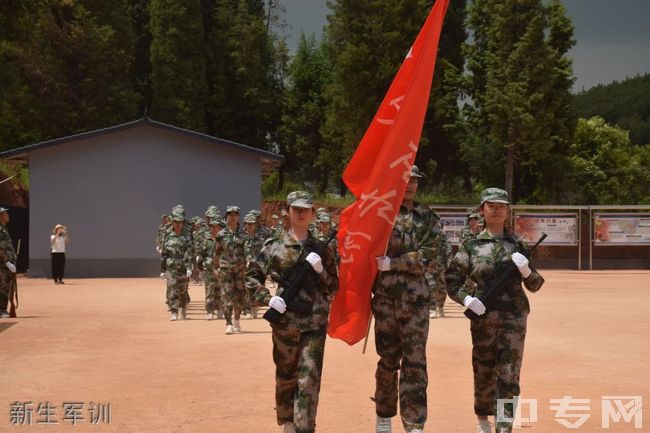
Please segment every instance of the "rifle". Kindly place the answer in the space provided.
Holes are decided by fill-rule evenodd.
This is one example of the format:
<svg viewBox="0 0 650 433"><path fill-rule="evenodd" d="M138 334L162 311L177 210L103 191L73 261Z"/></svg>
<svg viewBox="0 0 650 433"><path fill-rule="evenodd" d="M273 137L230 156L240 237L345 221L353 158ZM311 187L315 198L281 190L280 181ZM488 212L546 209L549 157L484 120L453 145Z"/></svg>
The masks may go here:
<svg viewBox="0 0 650 433"><path fill-rule="evenodd" d="M11 278L11 283L9 295L10 307L10 318L17 318L16 311L19 303L18 301L18 297L17 282L16 273L12 273ZM19 253L20 253L21 239L19 239L17 245L16 260L17 264Z"/></svg>
<svg viewBox="0 0 650 433"><path fill-rule="evenodd" d="M313 304L300 302L295 299L299 291L304 285L304 278L309 271L314 272L310 263L305 260L306 256L312 251L322 257L324 251L332 240L336 237L337 231L333 229L326 240L322 242L317 242L316 248L309 252L307 247L303 253L304 257L293 267L293 271L288 278L283 279L274 274L271 274L272 279L278 284L278 287L284 287L283 291L279 296L285 301L288 310L290 310L306 314L310 314L313 309ZM283 314L270 307L262 317L273 325L277 325Z"/></svg>
<svg viewBox="0 0 650 433"><path fill-rule="evenodd" d="M497 296L501 293L503 284L512 280L519 273L518 269L512 260L508 260L501 263L493 273L486 283L486 289L478 299L486 306L499 311L512 312L516 312L515 306L510 305L505 305L497 300ZM524 254L527 258L531 257L535 250L544 240L548 236L544 232L538 241L537 241L528 253ZM465 309L464 315L473 321L481 316L469 309Z"/></svg>

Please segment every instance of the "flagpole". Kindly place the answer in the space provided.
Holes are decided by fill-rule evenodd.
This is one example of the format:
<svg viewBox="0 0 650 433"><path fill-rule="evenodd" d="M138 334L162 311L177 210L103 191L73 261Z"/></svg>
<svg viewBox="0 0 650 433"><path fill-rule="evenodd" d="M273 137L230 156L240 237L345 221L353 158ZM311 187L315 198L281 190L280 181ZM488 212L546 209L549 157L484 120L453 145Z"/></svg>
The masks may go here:
<svg viewBox="0 0 650 433"><path fill-rule="evenodd" d="M367 328L366 333L362 350L362 354L365 354L366 350L367 342L368 342L370 329L373 317L372 309L371 307ZM384 257L386 255L390 241L390 236L389 239L386 245L384 253ZM379 272L376 278L375 283L376 284L378 283L380 276L383 271L379 271Z"/></svg>

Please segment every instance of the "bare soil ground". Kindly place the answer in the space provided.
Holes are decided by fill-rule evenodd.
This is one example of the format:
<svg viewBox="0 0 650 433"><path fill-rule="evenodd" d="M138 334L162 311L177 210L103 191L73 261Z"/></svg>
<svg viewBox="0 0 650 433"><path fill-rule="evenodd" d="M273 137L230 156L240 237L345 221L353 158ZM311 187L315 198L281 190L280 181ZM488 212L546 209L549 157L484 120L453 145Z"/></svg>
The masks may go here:
<svg viewBox="0 0 650 433"><path fill-rule="evenodd" d="M68 280L65 285L55 285L52 281L20 278L19 319L0 319L0 432L26 431L69 432L219 432L279 432L274 415L274 371L271 355L270 326L263 320L242 320L242 334L224 336L224 321L205 321L202 286L190 285L192 300L188 320L170 323L164 302L164 281L153 279L102 279ZM522 398L537 399L538 421L525 423L520 431L538 433L568 431L556 419L550 400L570 396L577 399L590 399L590 410L568 411L573 414L590 414L590 418L576 431L589 432L607 431L618 432L650 431L650 319L650 271L549 271L542 272L547 282L539 293L530 295L532 310L529 321L522 377ZM429 376L429 419L424 432L476 432L472 404L471 349L469 326L460 307L448 301L447 318L432 320L427 351ZM328 339L317 425L318 432L374 432L373 392L376 357L372 336L365 355L361 355L361 344L351 347L340 341ZM635 429L633 421L612 423L609 429L602 429L602 396L642 396L645 401L643 429ZM9 422L12 402L34 402L33 426L14 426ZM90 424L88 409L91 402L111 403L112 424ZM83 417L75 427L64 420L62 404L72 402L84 402ZM40 425L37 405L48 402L55 408L56 425ZM395 432L402 431L397 418L392 424ZM559 418L574 422L576 418Z"/></svg>

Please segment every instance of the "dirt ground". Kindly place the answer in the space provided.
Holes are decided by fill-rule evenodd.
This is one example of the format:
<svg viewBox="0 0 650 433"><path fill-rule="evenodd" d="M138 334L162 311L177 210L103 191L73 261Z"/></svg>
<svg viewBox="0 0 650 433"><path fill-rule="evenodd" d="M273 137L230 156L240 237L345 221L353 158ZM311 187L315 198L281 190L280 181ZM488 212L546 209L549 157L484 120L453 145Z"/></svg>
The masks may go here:
<svg viewBox="0 0 650 433"><path fill-rule="evenodd" d="M187 321L170 322L164 303L164 282L158 279L106 279L68 280L65 285L56 285L48 280L20 278L19 319L0 319L0 432L27 431L42 432L217 432L279 432L274 415L274 371L271 355L270 329L265 320L242 320L242 334L224 336L224 320L207 322L202 305L203 287L190 285L192 300ZM549 271L543 272L547 282L539 293L530 295L532 311L530 315L522 375L522 398L537 399L537 422L525 422L521 431L535 433L569 431L557 421L576 422L576 418L556 417L550 399L590 399L590 410L568 411L574 415L591 415L577 432L627 432L650 431L650 319L650 271ZM425 432L476 432L472 404L471 349L469 326L460 307L448 301L447 318L432 320L427 349L429 377L429 414ZM371 336L365 356L361 352L361 344L351 347L340 341L328 339L316 431L323 433L374 432L374 410L370 398L374 390L374 369L377 359ZM634 429L634 418L612 422L609 429L602 429L602 396L643 396L643 429ZM33 402L32 427L11 425L10 412L13 402ZM111 422L91 424L88 411L91 403L111 404ZM84 403L77 426L64 420L63 403ZM48 402L56 408L51 417L58 425L41 425L37 405ZM397 418L393 422L394 432L402 431Z"/></svg>

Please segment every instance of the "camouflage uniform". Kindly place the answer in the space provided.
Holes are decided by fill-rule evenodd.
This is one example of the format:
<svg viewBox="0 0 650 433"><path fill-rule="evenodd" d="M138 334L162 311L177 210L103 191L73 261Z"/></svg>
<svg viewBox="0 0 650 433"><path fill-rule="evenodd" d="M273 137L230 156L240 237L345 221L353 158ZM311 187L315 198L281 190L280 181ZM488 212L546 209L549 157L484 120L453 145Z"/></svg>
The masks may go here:
<svg viewBox="0 0 650 433"><path fill-rule="evenodd" d="M425 274L428 283L432 293L431 300L431 308L436 308L440 317L444 317L443 308L446 300L445 279L445 271L452 258L452 248L449 240L443 231L443 225L438 215L434 213L434 226L432 235L434 240L433 247L433 260L430 261Z"/></svg>
<svg viewBox="0 0 650 433"><path fill-rule="evenodd" d="M215 274L215 268L213 265L213 257L212 253L214 250L215 239L211 233L204 240L198 253L198 257L199 261L202 265L203 273L203 277L205 288L205 309L208 314L213 314L218 311L222 311L219 282ZM210 220L210 225L218 224L223 226L223 222L216 219Z"/></svg>
<svg viewBox="0 0 650 433"><path fill-rule="evenodd" d="M182 205L177 205L172 208L172 218L174 214L183 215L183 223L182 234L190 239L190 245L193 251L194 244L194 236L190 221L185 218L185 210ZM163 245L166 241L167 237L173 232L173 223L171 217L164 230L162 240ZM189 304L190 300L189 289L189 283L190 279L188 277L185 281L185 304ZM191 258L195 254L191 250ZM192 263L192 267L188 268L191 270L193 269L193 261Z"/></svg>
<svg viewBox="0 0 650 433"><path fill-rule="evenodd" d="M162 249L162 245L164 238L164 234L169 223L170 219L169 215L165 214L161 216L161 222L158 228L156 238L156 250L160 252ZM163 223L162 220L167 220L167 223Z"/></svg>
<svg viewBox="0 0 650 433"><path fill-rule="evenodd" d="M277 237L280 233L282 230L282 222L281 222L279 217L276 213L272 215L272 219L274 222L274 227L270 227L269 230L270 236L268 237Z"/></svg>
<svg viewBox="0 0 650 433"><path fill-rule="evenodd" d="M497 399L510 399L520 395L519 378L524 346L527 316L530 310L528 300L521 284L521 275L517 274L508 284L509 290L503 290L499 300L516 308L517 313L497 311L488 308L487 312L471 322L471 330L473 347L472 360L474 375L474 409L476 414L480 416L496 415ZM455 301L462 305L466 296L480 297L485 288L485 281L502 261L509 261L513 252L526 252L525 244L513 236L495 237L485 229L474 239L470 239L461 244L458 252L449 266L446 278L448 295ZM532 272L529 277L523 280L525 287L532 292L538 291L545 280L531 267ZM497 422L498 433L512 431L512 423ZM513 418L514 409L512 404L506 404L504 416Z"/></svg>
<svg viewBox="0 0 650 433"><path fill-rule="evenodd" d="M330 224L330 228L326 233L319 229L317 232L317 237L319 241L323 242L329 237L330 233L334 230L332 224L331 216L326 213L322 213L317 219L317 223L325 222ZM340 258L338 252L338 241L335 236L330 242L331 247L334 255L337 266L340 262Z"/></svg>
<svg viewBox="0 0 650 433"><path fill-rule="evenodd" d="M380 359L377 366L375 399L377 416L385 419L397 415L398 383L398 369L399 373L399 395L401 419L406 430L423 428L427 415L427 394L426 346L429 323L428 311L431 297L425 274L428 262L433 259L433 229L435 222L434 214L430 210L417 205L413 210L401 207L392 232L386 256L391 258L390 271L381 272L374 290L372 309L375 319L375 335L376 349Z"/></svg>
<svg viewBox="0 0 650 433"><path fill-rule="evenodd" d="M476 236L472 231L469 224L470 220L474 218L478 219L480 221L481 217L479 213L473 208L468 209L467 219L465 224L461 231L459 238L459 244L463 244L466 240L475 238Z"/></svg>
<svg viewBox="0 0 650 433"><path fill-rule="evenodd" d="M192 241L193 251L197 253L201 250L203 242L210 236L209 229L203 218L196 216L190 219L192 226ZM197 283L201 283L203 267L203 263L201 260L193 262L196 264L193 268L193 273L191 279L192 280Z"/></svg>
<svg viewBox="0 0 650 433"><path fill-rule="evenodd" d="M315 292L311 295L302 289L298 292L297 301L313 304L313 312L309 314L288 310L282 315L279 324L272 327L273 357L276 368L276 417L279 425L294 422L296 433L311 433L315 431L315 423L319 394L330 302L338 287L338 278L331 248L326 248L321 258L324 270L320 275L310 270L306 275L305 287L316 287ZM316 241L310 233L307 240L303 243L292 238L287 231L280 237L268 238L259 255L250 262L246 274L248 290L258 302L267 305L271 297L268 289L264 286L267 275L277 275L281 279L291 273L297 262L302 261ZM280 295L284 289L280 286L276 294Z"/></svg>
<svg viewBox="0 0 650 433"><path fill-rule="evenodd" d="M257 241L261 244L259 244L260 249L265 240L272 236L272 232L271 229L262 224L262 213L258 210L254 209L250 211L250 214L254 215L255 219L256 228L255 235L261 240Z"/></svg>
<svg viewBox="0 0 650 433"><path fill-rule="evenodd" d="M246 301L244 274L246 266L245 245L245 236L238 228L233 231L228 227L220 231L215 241L213 255L213 262L218 270L218 274L221 297L221 301L227 325L232 325L232 317L234 312L234 319L239 320L241 313Z"/></svg>
<svg viewBox="0 0 650 433"><path fill-rule="evenodd" d="M8 262L15 264L17 257L13 246L13 242L9 233L5 225L0 223L0 313L6 313L9 300L9 296L14 273L9 270L5 264ZM1 213L7 210L3 208L0 208L0 213Z"/></svg>
<svg viewBox="0 0 650 433"><path fill-rule="evenodd" d="M170 311L174 313L181 309L186 308L189 298L187 293L189 278L187 275L187 271L192 269L192 260L193 256L192 241L186 230L182 230L180 235L177 235L172 228L171 232L167 233L162 247L161 268L161 272L165 273L167 284L167 304ZM182 215L176 213L173 219L182 220Z"/></svg>

